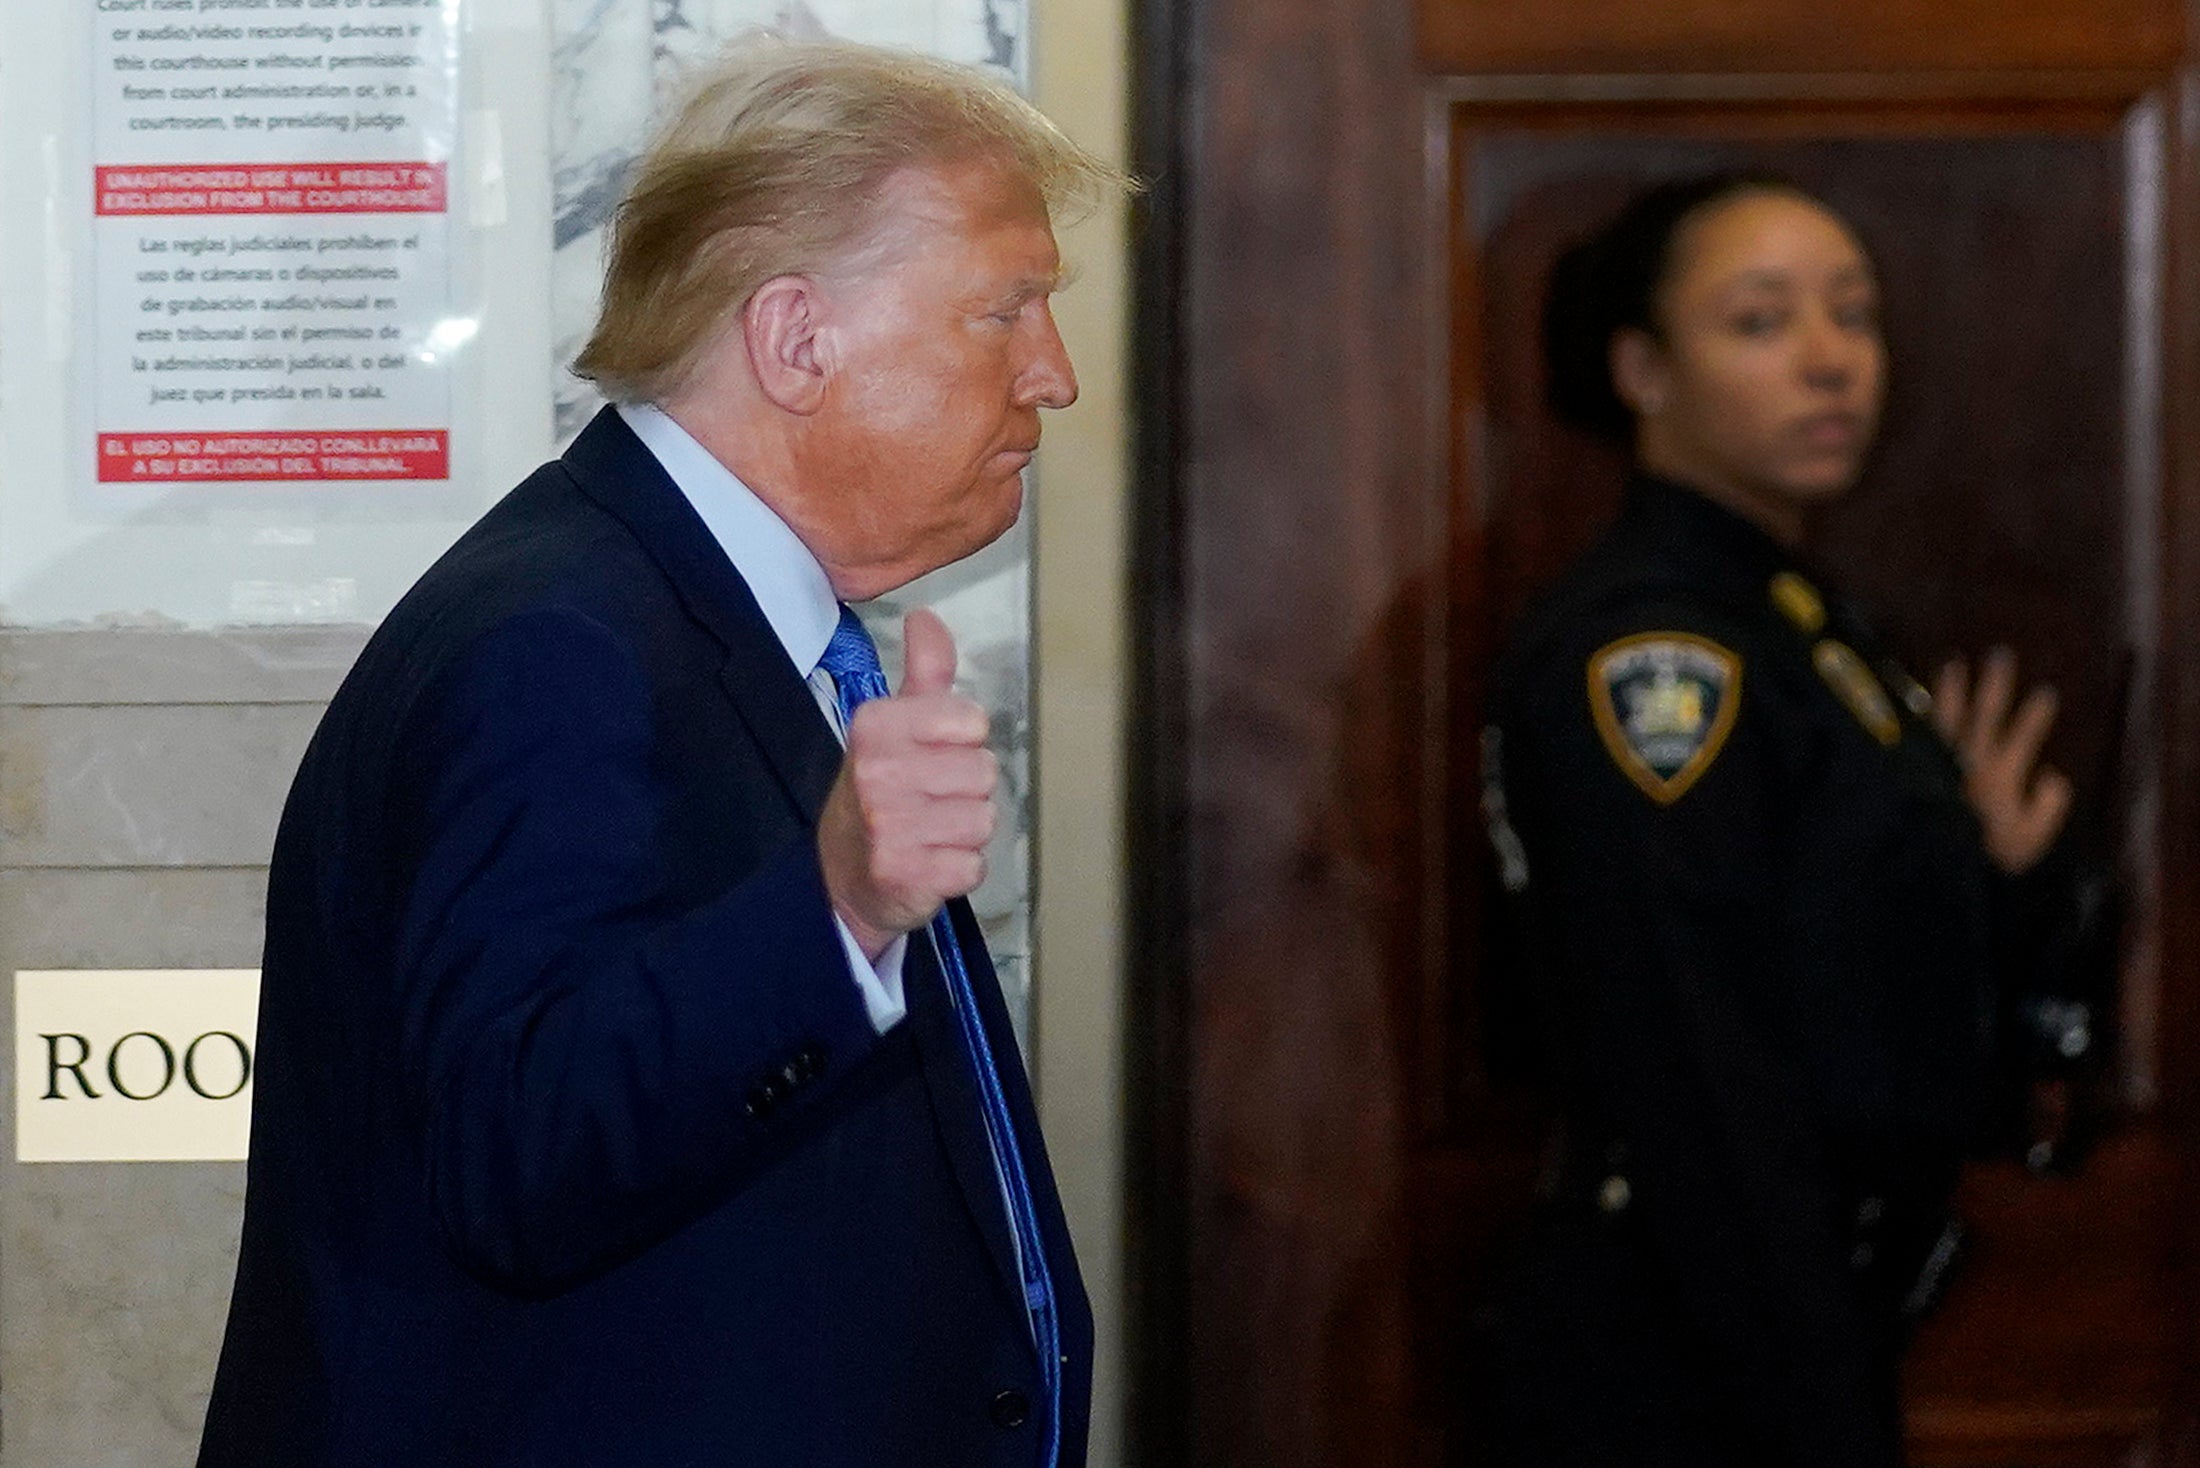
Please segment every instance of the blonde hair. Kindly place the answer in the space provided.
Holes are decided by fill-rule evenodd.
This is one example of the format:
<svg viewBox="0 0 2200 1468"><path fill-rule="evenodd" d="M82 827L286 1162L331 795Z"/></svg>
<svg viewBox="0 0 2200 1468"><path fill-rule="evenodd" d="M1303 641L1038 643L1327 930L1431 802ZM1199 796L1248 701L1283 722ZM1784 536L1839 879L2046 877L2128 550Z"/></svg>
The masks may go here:
<svg viewBox="0 0 2200 1468"><path fill-rule="evenodd" d="M1095 207L1132 189L1131 179L1073 142L1018 94L977 70L913 54L841 42L793 42L764 34L738 43L705 75L638 165L616 215L597 325L572 368L617 401L655 401L677 390L725 319L770 278L822 269L859 243L877 222L877 197L889 178L907 167L995 159L1036 186L1054 220Z"/></svg>

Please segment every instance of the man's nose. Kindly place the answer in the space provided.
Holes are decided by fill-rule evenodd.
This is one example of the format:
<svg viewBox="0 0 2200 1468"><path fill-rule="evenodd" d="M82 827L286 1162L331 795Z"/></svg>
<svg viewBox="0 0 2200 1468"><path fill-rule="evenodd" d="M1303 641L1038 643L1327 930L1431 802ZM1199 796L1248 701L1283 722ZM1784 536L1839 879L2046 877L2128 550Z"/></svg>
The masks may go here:
<svg viewBox="0 0 2200 1468"><path fill-rule="evenodd" d="M1076 400L1079 390L1073 366L1050 309L1042 307L1037 314L1036 338L1031 358L1020 375L1018 383L1018 401L1050 408L1065 408Z"/></svg>

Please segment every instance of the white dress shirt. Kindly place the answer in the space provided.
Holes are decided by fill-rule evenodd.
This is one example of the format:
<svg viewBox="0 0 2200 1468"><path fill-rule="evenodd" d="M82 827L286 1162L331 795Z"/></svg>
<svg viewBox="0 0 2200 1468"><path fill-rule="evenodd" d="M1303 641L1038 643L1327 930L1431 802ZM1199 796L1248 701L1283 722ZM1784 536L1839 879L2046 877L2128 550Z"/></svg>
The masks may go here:
<svg viewBox="0 0 2200 1468"><path fill-rule="evenodd" d="M689 501L750 590L797 672L804 676L830 729L845 744L836 689L828 672L817 666L838 624L840 605L819 562L783 520L677 423L654 405L620 404L617 411ZM875 1029L881 1034L907 1015L903 974L908 935L898 935L874 964L865 956L848 926L835 916L852 977Z"/></svg>

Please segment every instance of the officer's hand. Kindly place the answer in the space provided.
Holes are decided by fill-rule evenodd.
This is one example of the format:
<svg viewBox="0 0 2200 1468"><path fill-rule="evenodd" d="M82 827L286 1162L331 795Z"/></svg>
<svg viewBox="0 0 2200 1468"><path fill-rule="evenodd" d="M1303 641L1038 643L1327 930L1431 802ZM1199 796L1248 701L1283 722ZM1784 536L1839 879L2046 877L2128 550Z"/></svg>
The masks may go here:
<svg viewBox="0 0 2200 1468"><path fill-rule="evenodd" d="M2009 712L2016 685L2016 657L2007 647L1991 650L1973 689L1965 662L1955 660L1942 667L1935 686L1934 723L1956 752L1964 772L1966 792L1981 822L1989 856L2006 872L2017 875L2045 856L2068 819L2072 799L2071 784L2059 771L2039 763L2040 750L2057 714L2058 698L2052 686L2033 688L2010 719Z"/></svg>
<svg viewBox="0 0 2200 1468"><path fill-rule="evenodd" d="M825 885L836 911L867 955L875 960L897 935L925 924L947 899L969 893L985 877L985 850L997 820L992 797L998 778L998 760L986 746L989 718L979 705L952 692L956 655L950 632L934 613L919 608L905 620L906 674L899 693L862 704L850 724L846 758L820 815L817 838Z"/></svg>

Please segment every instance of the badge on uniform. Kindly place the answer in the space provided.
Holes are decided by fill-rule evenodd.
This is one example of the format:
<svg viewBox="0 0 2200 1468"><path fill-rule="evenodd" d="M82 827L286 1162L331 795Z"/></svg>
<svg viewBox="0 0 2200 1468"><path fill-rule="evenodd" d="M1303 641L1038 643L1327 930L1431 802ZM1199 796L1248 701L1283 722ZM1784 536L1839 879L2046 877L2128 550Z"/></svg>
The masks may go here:
<svg viewBox="0 0 2200 1468"><path fill-rule="evenodd" d="M1893 704L1884 687L1859 654L1841 642L1826 638L1814 646L1811 659L1821 676L1857 720L1881 744L1890 748L1900 742L1901 726Z"/></svg>
<svg viewBox="0 0 2200 1468"><path fill-rule="evenodd" d="M1658 631L1631 636L1605 646L1589 660L1588 692L1596 725L1610 755L1623 773L1660 805L1678 800L1707 770L1728 737L1738 714L1742 661L1738 654L1694 634Z"/></svg>

